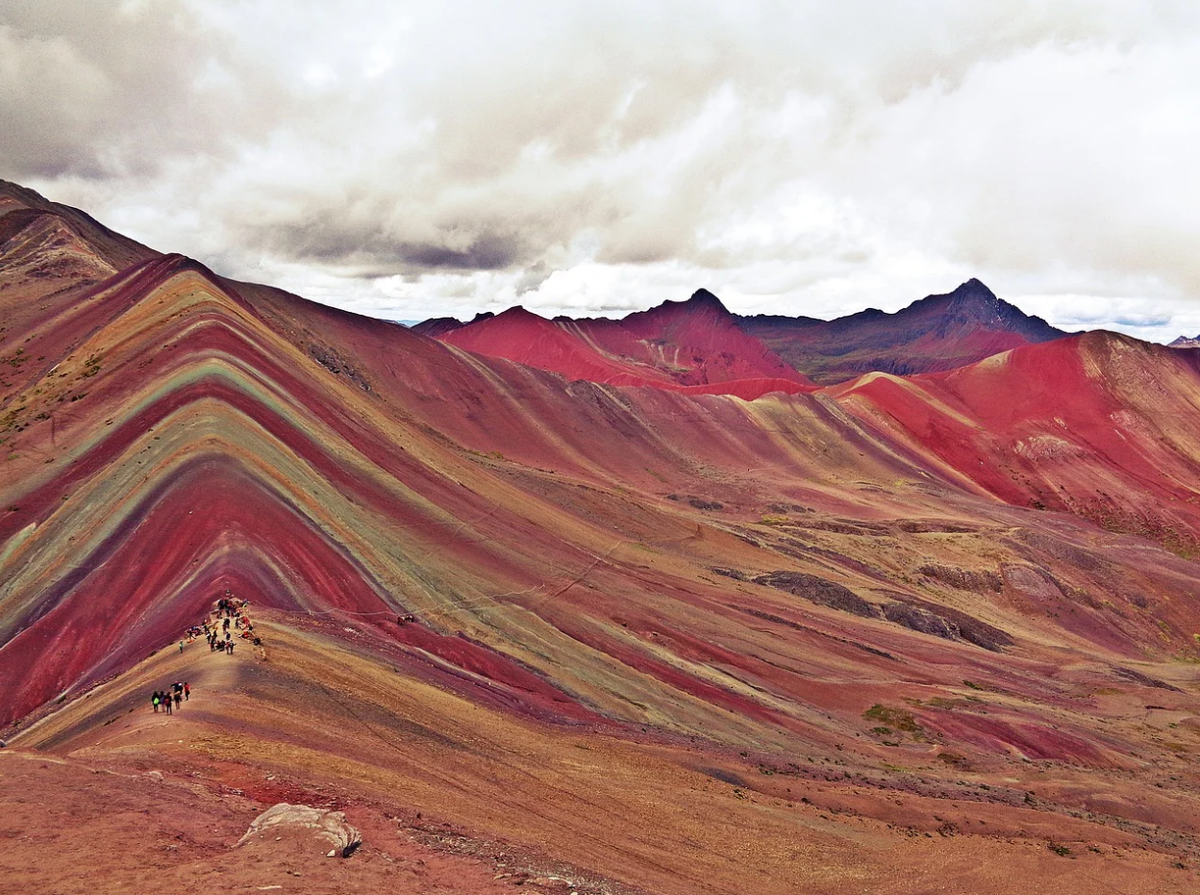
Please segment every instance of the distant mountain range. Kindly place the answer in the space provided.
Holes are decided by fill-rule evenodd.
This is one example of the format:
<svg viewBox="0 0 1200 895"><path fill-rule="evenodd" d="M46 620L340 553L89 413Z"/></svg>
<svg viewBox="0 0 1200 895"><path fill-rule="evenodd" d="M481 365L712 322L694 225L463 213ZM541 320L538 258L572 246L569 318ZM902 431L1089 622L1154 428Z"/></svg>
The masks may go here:
<svg viewBox="0 0 1200 895"><path fill-rule="evenodd" d="M561 374L570 379L582 379L605 384L645 386L756 397L768 391L799 392L813 388L811 382L738 326L737 321L713 294L701 289L685 302L672 302L616 320L597 318L573 320L562 316L551 321L518 307L494 316L482 316L467 324L443 318L419 324L414 330L460 348Z"/></svg>
<svg viewBox="0 0 1200 895"><path fill-rule="evenodd" d="M450 344L493 357L501 357L573 378L616 384L708 386L740 380L773 381L780 389L792 391L814 384L835 384L872 371L903 375L956 369L1011 348L1060 339L1066 333L996 297L986 286L973 278L948 294L928 296L893 314L871 309L831 321L771 315L745 316L731 314L714 294L700 289L686 302L672 302L616 320L556 318L550 322L518 307L497 315L481 315L467 324L443 317L418 324L415 330Z"/></svg>
<svg viewBox="0 0 1200 895"><path fill-rule="evenodd" d="M788 363L822 385L842 382L873 370L899 375L943 371L965 366L1002 351L1061 338L1066 333L1000 299L980 281L972 278L948 294L927 296L892 314L872 309L829 321L761 315L735 318L745 332L756 337Z"/></svg>

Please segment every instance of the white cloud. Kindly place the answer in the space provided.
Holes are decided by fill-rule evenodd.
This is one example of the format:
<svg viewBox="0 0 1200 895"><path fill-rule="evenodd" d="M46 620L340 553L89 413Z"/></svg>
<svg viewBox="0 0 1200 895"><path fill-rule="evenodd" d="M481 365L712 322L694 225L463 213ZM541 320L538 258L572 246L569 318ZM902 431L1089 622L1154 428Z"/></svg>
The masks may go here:
<svg viewBox="0 0 1200 895"><path fill-rule="evenodd" d="M675 2L351 3L301 8L286 4L71 2L8 3L0 16L0 174L76 205L155 247L191 253L230 275L275 282L313 298L394 319L495 310L519 301L542 313L620 313L711 287L735 310L831 316L873 306L889 310L977 275L1002 295L1063 326L1082 319L1164 340L1192 328L1200 295L1199 196L1189 157L1200 136L1200 7L1183 0L1033 0L886 2Z"/></svg>

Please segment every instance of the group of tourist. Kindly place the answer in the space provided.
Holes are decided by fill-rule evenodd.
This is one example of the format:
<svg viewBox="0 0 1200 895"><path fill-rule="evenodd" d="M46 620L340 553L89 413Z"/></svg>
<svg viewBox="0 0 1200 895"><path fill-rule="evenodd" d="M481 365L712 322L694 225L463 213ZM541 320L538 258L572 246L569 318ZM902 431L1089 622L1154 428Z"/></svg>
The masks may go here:
<svg viewBox="0 0 1200 895"><path fill-rule="evenodd" d="M254 632L254 627L246 611L248 601L235 599L230 597L223 597L217 601L214 620L210 621L206 619L193 637L204 636L210 647L210 651L220 651L232 655L236 644L234 633L257 646L261 646L261 640Z"/></svg>
<svg viewBox="0 0 1200 895"><path fill-rule="evenodd" d="M190 684L185 681L181 682L177 681L167 689L153 692L151 699L153 711L157 713L164 710L166 714L172 714L174 709L180 708L181 703L190 699Z"/></svg>
<svg viewBox="0 0 1200 895"><path fill-rule="evenodd" d="M219 598L214 608L200 625L191 625L178 645L181 654L187 645L204 636L209 645L211 652L222 652L232 656L236 642L234 634L258 647L262 646L261 638L257 635L247 612L248 601L234 598L226 591L227 596ZM190 698L190 687L187 681L175 683L165 690L153 692L151 701L154 712L164 711L171 714Z"/></svg>

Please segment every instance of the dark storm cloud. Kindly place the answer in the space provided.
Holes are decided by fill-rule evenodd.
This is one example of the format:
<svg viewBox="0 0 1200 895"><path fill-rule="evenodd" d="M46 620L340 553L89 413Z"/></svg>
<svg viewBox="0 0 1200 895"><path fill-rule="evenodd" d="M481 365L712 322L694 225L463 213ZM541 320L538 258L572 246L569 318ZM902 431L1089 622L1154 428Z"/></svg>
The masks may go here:
<svg viewBox="0 0 1200 895"><path fill-rule="evenodd" d="M440 271L494 271L533 261L545 245L539 232L535 247L527 233L535 227L528 220L475 217L468 214L456 219L419 217L407 214L402 204L390 209L380 207L376 200L360 204L319 201L311 208L300 201L289 215L265 215L268 224L251 221L238 224L243 241L261 246L284 257L336 266L349 275L372 278Z"/></svg>
<svg viewBox="0 0 1200 895"><path fill-rule="evenodd" d="M509 267L518 257L518 241L512 237L495 234L485 234L473 239L465 249L457 250L435 245L404 245L399 247L399 257L404 261L418 266L435 269L486 270L495 270Z"/></svg>
<svg viewBox="0 0 1200 895"><path fill-rule="evenodd" d="M317 261L331 262L353 270L356 276L375 278L408 273L441 270L500 270L512 265L521 257L517 238L507 234L483 233L471 237L461 249L442 244L393 241L375 234L355 239L350 233L324 231L314 227L301 239L275 245L286 245L291 255ZM286 231L275 235L287 236Z"/></svg>

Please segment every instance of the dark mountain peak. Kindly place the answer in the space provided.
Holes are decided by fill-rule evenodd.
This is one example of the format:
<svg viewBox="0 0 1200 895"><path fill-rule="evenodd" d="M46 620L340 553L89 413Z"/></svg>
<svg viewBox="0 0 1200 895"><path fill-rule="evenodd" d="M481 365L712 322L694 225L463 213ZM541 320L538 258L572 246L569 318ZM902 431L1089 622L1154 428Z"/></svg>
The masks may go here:
<svg viewBox="0 0 1200 895"><path fill-rule="evenodd" d="M727 309L716 295L704 288L701 288L696 290L684 304L693 307L709 307L722 312L728 313Z"/></svg>
<svg viewBox="0 0 1200 895"><path fill-rule="evenodd" d="M1005 304L992 290L979 280L975 278L971 278L960 285L950 293L929 296L925 299L916 303L931 302L960 310L968 308L983 310L990 314L995 314L1000 306Z"/></svg>
<svg viewBox="0 0 1200 895"><path fill-rule="evenodd" d="M454 317L436 317L422 321L410 327L412 331L432 338L436 338L441 335L462 328L465 324Z"/></svg>
<svg viewBox="0 0 1200 895"><path fill-rule="evenodd" d="M631 323L637 320L677 320L698 317L733 317L716 295L703 288L695 291L688 299L681 301L666 300L659 305L642 312L634 312L623 319Z"/></svg>
<svg viewBox="0 0 1200 895"><path fill-rule="evenodd" d="M481 330L504 331L505 327L530 328L538 329L555 326L550 320L520 305L513 305L498 313L484 312L477 315L464 329L471 329L476 328ZM496 326L499 330L491 329Z"/></svg>
<svg viewBox="0 0 1200 895"><path fill-rule="evenodd" d="M949 293L931 295L917 301L893 315L897 322L905 320L937 320L936 327L944 335L954 327L978 328L1017 333L1028 341L1039 342L1058 338L1066 333L1051 326L1042 318L1024 313L1020 308L1000 298L978 279L971 278Z"/></svg>
<svg viewBox="0 0 1200 895"><path fill-rule="evenodd" d="M452 317L446 317L430 318L411 327L413 331L432 338L437 338L463 328L492 318L496 316L493 312L478 312L470 321L464 322Z"/></svg>
<svg viewBox="0 0 1200 895"><path fill-rule="evenodd" d="M950 292L926 296L891 314L874 308L825 322L790 321L785 318L737 318L744 331L756 337L800 372L823 384L843 381L865 372L880 371L901 375L952 369L1028 342L1047 342L1066 334L1000 298L978 279L971 278Z"/></svg>
<svg viewBox="0 0 1200 895"><path fill-rule="evenodd" d="M976 296L986 298L990 300L997 300L997 296L981 281L976 278L970 278L954 290L950 295L958 297Z"/></svg>
<svg viewBox="0 0 1200 895"><path fill-rule="evenodd" d="M1189 337L1181 335L1167 345L1167 347L1176 348L1195 348L1200 347L1200 334L1196 337Z"/></svg>

